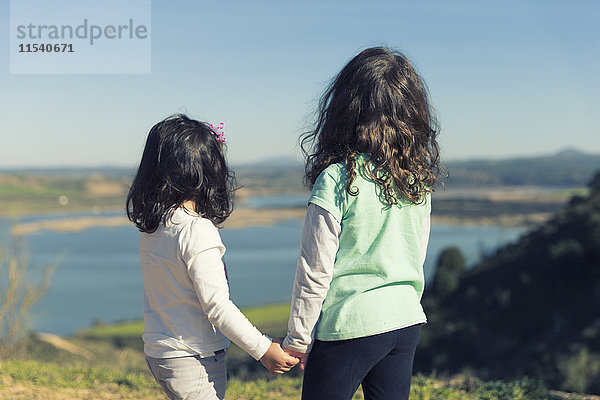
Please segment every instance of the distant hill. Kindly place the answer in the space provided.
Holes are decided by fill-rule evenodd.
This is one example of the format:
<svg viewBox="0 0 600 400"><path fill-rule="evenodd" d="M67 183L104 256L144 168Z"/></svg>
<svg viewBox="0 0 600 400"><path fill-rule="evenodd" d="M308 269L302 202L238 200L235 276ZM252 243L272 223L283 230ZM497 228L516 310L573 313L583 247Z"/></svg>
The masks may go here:
<svg viewBox="0 0 600 400"><path fill-rule="evenodd" d="M101 176L110 179L124 179L122 178L132 179L135 173L135 167L98 166L91 167L55 167L9 168L0 169L0 174L4 175L19 176L26 176L30 177L34 176L61 177L82 178L92 176Z"/></svg>
<svg viewBox="0 0 600 400"><path fill-rule="evenodd" d="M547 186L585 186L591 178L594 171L600 168L600 155L587 154L576 150L569 149L547 156L517 158L497 160L486 160L450 161L446 163L449 173L449 177L447 181L448 186L479 186L484 185L503 186L524 185Z"/></svg>
<svg viewBox="0 0 600 400"><path fill-rule="evenodd" d="M449 161L444 164L450 173L446 183L448 187L481 186L555 186L582 187L587 185L595 170L600 169L600 155L588 154L576 150L566 149L555 154L542 156L514 158L495 160L483 160ZM290 184L301 178L303 171L303 164L299 161L290 157L274 157L249 164L236 165L233 168L240 177L251 177L256 178L260 175L265 175L271 177L279 175L286 177L281 181Z"/></svg>
<svg viewBox="0 0 600 400"><path fill-rule="evenodd" d="M232 168L236 175L237 183L254 194L261 195L271 195L295 193L304 193L303 176L304 171L302 162L297 160L293 157L283 156L278 156L247 164L233 165Z"/></svg>
<svg viewBox="0 0 600 400"><path fill-rule="evenodd" d="M517 376L530 375L541 379L552 388L600 394L600 171L590 183L590 193L587 198L574 197L566 207L551 220L521 238L519 242L508 246L470 270L456 273L458 281L449 286L444 284L454 281L451 270L446 268L442 288L430 285L424 296L424 307L429 316L429 322L423 330L422 344L417 354L416 362L418 370L456 373L462 371L469 371L485 379L496 378L510 379Z"/></svg>
<svg viewBox="0 0 600 400"><path fill-rule="evenodd" d="M596 169L600 168L600 155L587 154L576 150L565 150L553 155L496 160L449 161L445 163L450 175L446 182L447 187L514 186L524 185L531 186L558 186L581 187L586 185ZM232 168L243 185L254 188L261 187L267 188L272 192L297 192L303 190L302 179L304 170L302 162L291 156L276 156L250 163L232 164ZM0 173L15 176L58 176L79 178L92 176L100 176L107 179L132 180L136 167L122 167L100 166L98 167L61 168L30 168L0 169Z"/></svg>
<svg viewBox="0 0 600 400"><path fill-rule="evenodd" d="M262 168L273 168L296 169L303 169L303 161L297 159L292 155L285 155L283 156L276 156L267 158L252 162L240 163L234 163L230 166L235 170L241 168L241 169Z"/></svg>

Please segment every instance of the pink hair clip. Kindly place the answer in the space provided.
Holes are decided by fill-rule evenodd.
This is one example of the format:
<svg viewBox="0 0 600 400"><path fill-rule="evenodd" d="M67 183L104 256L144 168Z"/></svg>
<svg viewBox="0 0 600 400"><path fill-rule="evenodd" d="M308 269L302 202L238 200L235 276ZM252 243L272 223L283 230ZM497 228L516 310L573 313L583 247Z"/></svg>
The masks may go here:
<svg viewBox="0 0 600 400"><path fill-rule="evenodd" d="M220 142L226 142L225 133L223 130L225 124L222 122L217 126L216 127L212 124L209 125L214 134L216 139Z"/></svg>

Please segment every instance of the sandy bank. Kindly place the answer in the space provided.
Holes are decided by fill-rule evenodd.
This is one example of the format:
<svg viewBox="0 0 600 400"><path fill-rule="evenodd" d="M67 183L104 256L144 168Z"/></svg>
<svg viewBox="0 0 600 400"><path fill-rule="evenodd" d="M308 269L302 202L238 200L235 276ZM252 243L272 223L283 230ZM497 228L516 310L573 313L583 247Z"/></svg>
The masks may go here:
<svg viewBox="0 0 600 400"><path fill-rule="evenodd" d="M124 216L120 216L104 217L101 216L97 217L80 217L53 219L24 223L17 223L12 228L12 235L17 236L29 235L40 231L47 230L58 232L77 232L94 227L114 227L130 225L133 224ZM284 208L260 209L240 208L235 210L228 220L224 224L224 228L241 228L251 226L268 226L275 223L291 219L300 219L304 217L305 209L301 208Z"/></svg>

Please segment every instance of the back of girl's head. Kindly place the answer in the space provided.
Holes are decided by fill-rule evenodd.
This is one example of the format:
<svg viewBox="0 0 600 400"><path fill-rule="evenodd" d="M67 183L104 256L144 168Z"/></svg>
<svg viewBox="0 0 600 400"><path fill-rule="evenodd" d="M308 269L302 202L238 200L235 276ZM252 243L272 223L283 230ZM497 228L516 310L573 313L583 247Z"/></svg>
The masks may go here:
<svg viewBox="0 0 600 400"><path fill-rule="evenodd" d="M216 224L223 222L230 214L232 210L231 196L233 192L234 176L228 169L223 153L223 145L217 138L210 126L205 123L191 119L184 115L174 115L158 123L150 130L139 167L127 197L126 205L128 218L143 232L152 233L157 229L162 219L186 201L191 200L196 204L196 212Z"/></svg>
<svg viewBox="0 0 600 400"><path fill-rule="evenodd" d="M441 169L437 140L437 125L429 100L426 86L409 61L403 54L386 48L378 47L364 50L351 60L334 79L323 96L319 105L317 122L314 130L303 135L301 142L303 151L307 156L305 183L311 188L321 172L332 163L344 162L350 175L347 184L348 193L355 195L351 185L356 175L356 156L364 152L372 157L366 172L382 189L383 200L389 204L396 204L401 197L415 204L421 203L437 182Z"/></svg>

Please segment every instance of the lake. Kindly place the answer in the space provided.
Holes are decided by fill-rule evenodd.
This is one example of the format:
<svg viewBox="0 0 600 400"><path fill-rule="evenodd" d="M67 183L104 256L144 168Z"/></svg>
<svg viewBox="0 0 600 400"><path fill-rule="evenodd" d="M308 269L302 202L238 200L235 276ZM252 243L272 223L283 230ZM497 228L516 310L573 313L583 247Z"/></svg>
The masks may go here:
<svg viewBox="0 0 600 400"><path fill-rule="evenodd" d="M138 257L138 231L132 226L111 228L92 228L76 233L62 233L43 231L27 236L23 244L29 252L29 272L32 279L38 277L45 266L58 263L51 280L51 287L32 311L31 329L67 336L89 326L96 321L111 322L122 320L142 318L142 298L143 286ZM302 226L302 221L292 220L267 227L250 227L238 229L225 229L220 232L227 249L225 257L229 274L231 297L238 306L245 307L289 300L292 286ZM509 242L515 241L526 229L520 228L473 226L433 225L425 266L426 280L432 279L433 269L441 250L450 246L458 246L464 253L470 265L475 264L484 255ZM0 219L0 238L5 244L10 221ZM29 221L48 217L29 217L20 221Z"/></svg>

